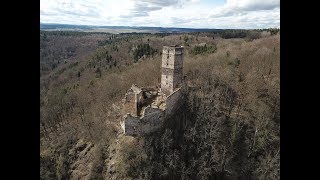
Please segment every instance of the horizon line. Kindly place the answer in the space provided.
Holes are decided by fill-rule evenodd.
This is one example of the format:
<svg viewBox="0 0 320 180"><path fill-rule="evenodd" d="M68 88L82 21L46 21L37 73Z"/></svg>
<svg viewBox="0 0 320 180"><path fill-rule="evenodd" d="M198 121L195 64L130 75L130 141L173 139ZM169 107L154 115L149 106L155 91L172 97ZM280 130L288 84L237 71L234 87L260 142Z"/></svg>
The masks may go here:
<svg viewBox="0 0 320 180"><path fill-rule="evenodd" d="M155 26L138 26L120 25L96 25L80 24L76 24L58 23L54 23L40 22L40 26L41 24L54 25L65 25L82 26L100 27L137 27L154 28L171 28L188 29L198 29L215 30L223 30L228 29L233 30L231 29L243 30L247 30L264 29L280 29L280 27L276 27L260 28L204 28L184 27L173 27ZM41 30L41 27L40 28Z"/></svg>

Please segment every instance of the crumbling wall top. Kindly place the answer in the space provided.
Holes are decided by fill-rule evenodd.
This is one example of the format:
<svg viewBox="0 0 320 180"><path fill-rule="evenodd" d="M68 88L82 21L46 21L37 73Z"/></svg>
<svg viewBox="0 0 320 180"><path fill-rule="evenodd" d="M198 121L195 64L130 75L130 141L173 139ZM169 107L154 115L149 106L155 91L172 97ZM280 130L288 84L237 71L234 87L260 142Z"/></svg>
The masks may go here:
<svg viewBox="0 0 320 180"><path fill-rule="evenodd" d="M183 51L184 47L182 46L176 45L172 45L174 46L164 46L163 49L163 54L168 54L172 53L176 54L179 53L177 54L183 53Z"/></svg>
<svg viewBox="0 0 320 180"><path fill-rule="evenodd" d="M140 88L136 85L134 83L131 87L131 89L134 93L138 94L142 91L141 88Z"/></svg>

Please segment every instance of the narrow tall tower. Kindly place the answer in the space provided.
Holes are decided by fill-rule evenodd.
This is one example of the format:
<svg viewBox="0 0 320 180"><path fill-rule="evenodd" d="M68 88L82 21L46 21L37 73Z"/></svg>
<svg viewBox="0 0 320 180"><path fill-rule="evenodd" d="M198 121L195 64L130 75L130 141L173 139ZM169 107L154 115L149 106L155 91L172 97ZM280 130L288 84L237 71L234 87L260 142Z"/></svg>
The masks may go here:
<svg viewBox="0 0 320 180"><path fill-rule="evenodd" d="M162 65L161 86L161 90L167 95L171 94L175 89L180 87L182 86L183 76L183 56L184 50L183 46L165 46L163 47L162 60Z"/></svg>

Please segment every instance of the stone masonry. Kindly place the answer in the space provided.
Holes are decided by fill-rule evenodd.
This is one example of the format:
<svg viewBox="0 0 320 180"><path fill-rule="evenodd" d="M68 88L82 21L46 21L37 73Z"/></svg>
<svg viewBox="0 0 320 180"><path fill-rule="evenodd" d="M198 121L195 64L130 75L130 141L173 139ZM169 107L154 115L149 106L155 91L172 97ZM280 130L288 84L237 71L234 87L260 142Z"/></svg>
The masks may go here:
<svg viewBox="0 0 320 180"><path fill-rule="evenodd" d="M181 86L183 79L183 51L183 47L179 46L165 46L163 47L162 58L162 63L161 67L162 71L161 80L161 88L163 92L167 95L171 94L176 88L181 87Z"/></svg>
<svg viewBox="0 0 320 180"><path fill-rule="evenodd" d="M161 88L146 87L140 88L133 84L131 88L127 92L123 100L123 105L122 112L124 115L120 123L125 135L136 136L146 134L157 130L162 127L164 120L172 115L176 108L180 106L181 90L183 82L183 46L164 46L163 48L162 63Z"/></svg>

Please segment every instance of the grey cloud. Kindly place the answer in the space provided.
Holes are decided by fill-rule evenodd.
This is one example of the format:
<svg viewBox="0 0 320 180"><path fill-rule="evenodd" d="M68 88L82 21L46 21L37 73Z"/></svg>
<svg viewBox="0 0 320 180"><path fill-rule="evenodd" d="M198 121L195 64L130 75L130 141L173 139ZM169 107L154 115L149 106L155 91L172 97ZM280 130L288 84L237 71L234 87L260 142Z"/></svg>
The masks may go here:
<svg viewBox="0 0 320 180"><path fill-rule="evenodd" d="M76 8L75 4L73 3L65 3L65 4L52 8L50 12L45 12L47 11L40 10L40 15L49 16L61 16L66 15L88 17L99 17L100 15L100 14L96 9L94 6L91 6L83 4L78 4L82 7L83 7L82 9Z"/></svg>
<svg viewBox="0 0 320 180"><path fill-rule="evenodd" d="M148 16L149 14L149 12L154 11L160 10L165 7L174 6L176 5L180 7L183 2L182 0L134 0L134 6L130 11L129 15L125 15L121 16L122 18L135 17L139 17Z"/></svg>
<svg viewBox="0 0 320 180"><path fill-rule="evenodd" d="M218 11L214 13L210 16L213 17L225 17L237 15L245 15L249 12L254 11L259 11L272 10L280 7L280 1L251 1L241 6L240 4L228 4L228 3L223 7L217 10Z"/></svg>
<svg viewBox="0 0 320 180"><path fill-rule="evenodd" d="M237 16L236 15L232 16L217 18L213 18L209 20L209 24L214 27L219 28L249 28L247 29L261 28L280 27L279 11L276 7L275 9L271 10L258 11L258 12L251 11L246 13L245 15Z"/></svg>
<svg viewBox="0 0 320 180"><path fill-rule="evenodd" d="M84 9L80 9L75 7L75 3L67 3L69 4L64 4L64 7L59 6L57 9L57 11L58 11L65 14L80 16L92 17L96 17L99 16L99 12L97 12L96 7L84 4L83 3L79 4L77 4L83 8Z"/></svg>
<svg viewBox="0 0 320 180"><path fill-rule="evenodd" d="M245 11L242 11L238 9L227 9L225 10L224 10L215 14L211 15L211 17L218 18L223 17L227 17L236 15L238 16L245 15L249 12Z"/></svg>
<svg viewBox="0 0 320 180"><path fill-rule="evenodd" d="M181 1L177 0L134 0L137 2L147 3L152 5L157 6L164 7L174 5L179 3Z"/></svg>
<svg viewBox="0 0 320 180"><path fill-rule="evenodd" d="M94 17L98 17L99 15L99 13L92 9L88 9L87 11L82 11L70 10L60 9L58 10L60 14L61 13L71 15L79 16Z"/></svg>
<svg viewBox="0 0 320 180"><path fill-rule="evenodd" d="M146 12L133 11L128 15L121 15L118 17L123 18L139 17L143 17L148 16L148 13Z"/></svg>
<svg viewBox="0 0 320 180"><path fill-rule="evenodd" d="M249 5L242 8L239 8L239 10L247 11L251 11L266 10L271 10L276 8L279 7L280 3L279 5L279 2L275 2L271 3L255 3L249 4Z"/></svg>
<svg viewBox="0 0 320 180"><path fill-rule="evenodd" d="M162 9L162 6L158 6L150 5L146 3L137 3L134 8L134 10L147 11L153 11Z"/></svg>

